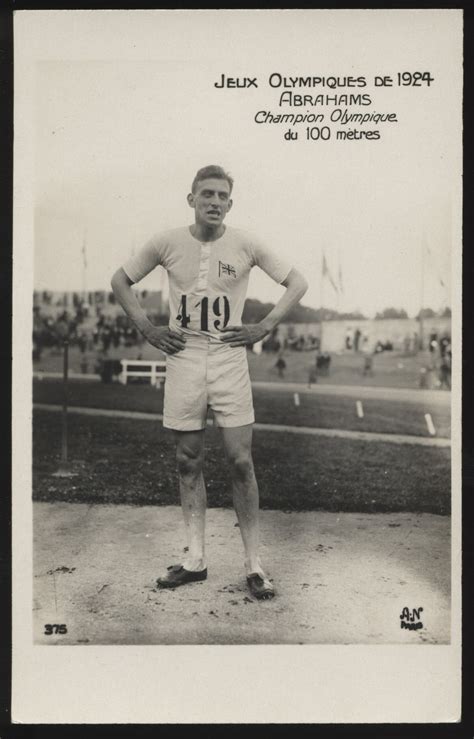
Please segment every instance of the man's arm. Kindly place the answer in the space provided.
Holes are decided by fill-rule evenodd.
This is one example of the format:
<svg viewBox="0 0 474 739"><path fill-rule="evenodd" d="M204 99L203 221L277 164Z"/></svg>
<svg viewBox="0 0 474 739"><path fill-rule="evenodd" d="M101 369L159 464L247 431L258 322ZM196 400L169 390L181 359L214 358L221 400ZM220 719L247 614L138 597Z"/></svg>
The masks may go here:
<svg viewBox="0 0 474 739"><path fill-rule="evenodd" d="M167 354L173 354L184 349L185 341L184 337L174 332L170 331L168 327L158 327L153 325L148 318L145 312L139 303L136 295L131 287L134 283L128 276L122 268L119 268L112 277L111 284L114 295L128 316L149 343Z"/></svg>
<svg viewBox="0 0 474 739"><path fill-rule="evenodd" d="M302 274L293 267L289 274L281 284L287 288L285 292L271 311L262 321L257 324L250 324L239 326L228 326L222 330L222 341L229 344L234 347L239 346L243 346L255 343L261 340L275 328L301 299L308 288L308 283Z"/></svg>

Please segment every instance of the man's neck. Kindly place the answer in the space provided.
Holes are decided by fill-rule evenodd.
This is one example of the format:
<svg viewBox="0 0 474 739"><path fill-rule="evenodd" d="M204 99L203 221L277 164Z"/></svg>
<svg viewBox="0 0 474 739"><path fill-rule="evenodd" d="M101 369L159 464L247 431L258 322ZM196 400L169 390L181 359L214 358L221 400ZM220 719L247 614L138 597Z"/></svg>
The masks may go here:
<svg viewBox="0 0 474 739"><path fill-rule="evenodd" d="M198 223L194 223L190 228L191 233L193 237L200 241L214 241L220 238L224 233L226 228L223 223L216 227Z"/></svg>

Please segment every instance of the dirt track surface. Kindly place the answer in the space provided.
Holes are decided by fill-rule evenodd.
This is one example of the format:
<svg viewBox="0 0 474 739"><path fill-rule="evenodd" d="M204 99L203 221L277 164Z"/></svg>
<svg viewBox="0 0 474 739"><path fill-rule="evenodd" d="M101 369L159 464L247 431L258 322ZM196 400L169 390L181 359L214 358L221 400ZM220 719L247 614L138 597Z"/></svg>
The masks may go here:
<svg viewBox="0 0 474 739"><path fill-rule="evenodd" d="M381 514L261 511L262 559L277 590L273 601L258 602L247 592L240 535L233 510L212 508L208 511L207 536L208 580L202 583L195 583L172 590L157 590L155 581L168 565L183 560L181 509L177 507L75 504L71 503L34 503L34 640L40 644L330 644L450 643L450 518L417 513ZM421 609L422 629L401 629L400 615L404 607ZM45 624L66 624L67 634L45 634Z"/></svg>

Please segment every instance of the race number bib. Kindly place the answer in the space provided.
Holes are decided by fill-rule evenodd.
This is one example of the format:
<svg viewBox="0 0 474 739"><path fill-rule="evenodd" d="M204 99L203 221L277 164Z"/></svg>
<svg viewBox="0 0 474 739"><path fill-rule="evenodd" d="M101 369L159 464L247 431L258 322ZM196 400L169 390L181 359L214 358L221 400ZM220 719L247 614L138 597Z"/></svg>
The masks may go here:
<svg viewBox="0 0 474 739"><path fill-rule="evenodd" d="M227 296L219 296L212 301L211 306L209 304L209 298L205 297L193 307L200 308L200 327L202 331L209 331L209 322L211 321L214 329L221 329L226 327L230 318L230 304ZM187 295L182 295L176 319L182 328L186 328L191 320L190 316L187 312Z"/></svg>

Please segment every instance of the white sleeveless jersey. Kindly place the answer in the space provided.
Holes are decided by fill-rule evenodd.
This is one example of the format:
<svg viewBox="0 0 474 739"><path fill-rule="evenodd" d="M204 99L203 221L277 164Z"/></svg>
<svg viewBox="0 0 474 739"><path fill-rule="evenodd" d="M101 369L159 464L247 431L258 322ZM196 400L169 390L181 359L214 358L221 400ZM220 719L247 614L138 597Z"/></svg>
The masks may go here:
<svg viewBox="0 0 474 739"><path fill-rule="evenodd" d="M250 270L255 266L261 267L277 284L283 282L291 270L291 265L277 256L257 239L242 230L228 227L220 238L211 242L201 242L192 236L189 227L183 227L153 236L141 250L123 265L124 271L135 284L160 264L167 272L169 279L169 291L170 329L189 334L204 334L214 341L220 341L219 331L227 325L240 325L245 301Z"/></svg>

